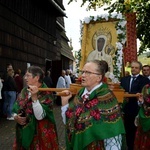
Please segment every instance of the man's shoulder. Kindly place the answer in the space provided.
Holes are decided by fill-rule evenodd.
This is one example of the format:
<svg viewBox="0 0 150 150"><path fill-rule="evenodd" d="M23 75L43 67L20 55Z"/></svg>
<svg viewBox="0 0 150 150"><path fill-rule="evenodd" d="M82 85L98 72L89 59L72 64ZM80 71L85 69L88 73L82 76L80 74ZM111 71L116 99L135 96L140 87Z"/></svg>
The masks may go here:
<svg viewBox="0 0 150 150"><path fill-rule="evenodd" d="M147 80L148 78L140 74L139 74L138 78L140 79Z"/></svg>
<svg viewBox="0 0 150 150"><path fill-rule="evenodd" d="M138 77L139 79L144 81L148 83L150 82L150 80L146 77L142 76L144 75L139 75Z"/></svg>
<svg viewBox="0 0 150 150"><path fill-rule="evenodd" d="M131 78L130 74L129 76L125 76L120 79L122 80L129 80L127 79Z"/></svg>
<svg viewBox="0 0 150 150"><path fill-rule="evenodd" d="M65 79L61 76L60 75L59 80Z"/></svg>

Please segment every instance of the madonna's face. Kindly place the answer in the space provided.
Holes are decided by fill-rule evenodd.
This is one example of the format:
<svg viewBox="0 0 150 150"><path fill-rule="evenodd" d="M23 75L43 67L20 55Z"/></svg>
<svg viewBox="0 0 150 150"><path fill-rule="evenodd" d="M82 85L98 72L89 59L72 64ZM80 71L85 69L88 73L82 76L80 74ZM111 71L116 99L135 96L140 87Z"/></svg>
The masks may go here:
<svg viewBox="0 0 150 150"><path fill-rule="evenodd" d="M105 39L103 38L99 38L97 41L97 48L99 52L100 50L100 53L103 49L105 43Z"/></svg>

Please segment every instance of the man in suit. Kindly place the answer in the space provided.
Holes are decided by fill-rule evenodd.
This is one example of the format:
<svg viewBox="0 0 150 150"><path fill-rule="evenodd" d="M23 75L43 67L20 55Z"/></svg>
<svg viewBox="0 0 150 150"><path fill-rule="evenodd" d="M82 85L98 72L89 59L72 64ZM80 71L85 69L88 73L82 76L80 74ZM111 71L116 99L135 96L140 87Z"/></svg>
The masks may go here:
<svg viewBox="0 0 150 150"><path fill-rule="evenodd" d="M135 117L137 116L139 109L138 103L137 102L137 98L135 97L126 98L123 104L124 119L124 123L126 132L126 138L127 142L128 150L133 150L134 148L134 141L136 130L136 126L134 124ZM131 64L131 75L123 77L121 80L121 85L124 89L126 93L127 92L131 94L141 93L143 86L149 83L149 79L141 75L140 76L140 72L142 68L142 64L138 61L133 61Z"/></svg>

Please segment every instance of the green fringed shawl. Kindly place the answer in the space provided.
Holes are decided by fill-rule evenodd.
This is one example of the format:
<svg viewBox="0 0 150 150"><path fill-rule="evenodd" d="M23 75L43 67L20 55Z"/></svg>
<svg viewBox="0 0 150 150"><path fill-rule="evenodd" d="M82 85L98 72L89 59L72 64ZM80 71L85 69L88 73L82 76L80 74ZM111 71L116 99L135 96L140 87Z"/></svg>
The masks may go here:
<svg viewBox="0 0 150 150"><path fill-rule="evenodd" d="M150 130L150 100L149 102L150 98L150 84L148 84L144 86L142 90L142 94L144 99L144 102L141 108L140 107L139 115L139 119L140 125L141 125L144 132L145 132L149 130Z"/></svg>
<svg viewBox="0 0 150 150"><path fill-rule="evenodd" d="M21 126L17 124L16 127L16 139L18 144L22 146L26 149L28 149L33 139L35 134L36 134L36 123L37 121L34 115L33 116L32 104L31 100L29 98L28 100L28 95L27 88L24 88L21 93L21 97L22 101L23 99L27 101L25 104L26 106L28 105L25 109L26 109L27 117L29 121L30 122L26 125L22 127ZM42 106L46 113L46 115L45 119L49 119L51 122L55 124L55 121L52 109L53 102L53 98L52 95L46 92L38 92L38 98ZM23 109L23 106L21 106L21 103L17 100L14 105L13 108L13 112L18 114L18 111L21 109ZM32 111L32 113L28 113L27 110L29 107ZM44 84L42 84L41 88L45 88L48 87ZM30 106L28 104L30 103Z"/></svg>
<svg viewBox="0 0 150 150"><path fill-rule="evenodd" d="M74 100L70 102L69 107L66 113L66 117L67 121L66 126L66 136L67 150L81 150L86 149L86 148L91 142L99 140L102 140L113 137L120 134L124 134L125 132L124 126L123 123L121 116L120 109L117 100L112 92L111 92L106 84L103 84L102 86L94 91L90 94L88 102L87 102L83 104L83 100L82 100L81 96L84 91L84 88L82 88L74 99Z"/></svg>
<svg viewBox="0 0 150 150"><path fill-rule="evenodd" d="M147 116L143 113L145 112L143 107L141 107L139 113L139 117L140 125L141 125L144 132L148 131L149 129L150 131L150 116Z"/></svg>

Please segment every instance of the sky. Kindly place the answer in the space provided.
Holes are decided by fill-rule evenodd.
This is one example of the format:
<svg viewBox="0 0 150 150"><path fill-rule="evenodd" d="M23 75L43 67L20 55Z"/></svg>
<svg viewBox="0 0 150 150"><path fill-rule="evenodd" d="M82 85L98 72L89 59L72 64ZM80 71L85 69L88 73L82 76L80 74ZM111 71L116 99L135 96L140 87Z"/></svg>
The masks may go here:
<svg viewBox="0 0 150 150"><path fill-rule="evenodd" d="M80 20L82 20L87 16L93 15L96 13L93 11L87 12L86 9L87 7L86 6L82 7L80 7L81 5L81 1L79 2L73 2L68 5L69 4L67 4L69 0L64 0L63 3L66 10L65 11L67 17L64 17L65 23L66 34L69 39L71 38L72 39L72 43L73 49L74 51L78 51L81 47L80 42ZM102 13L102 8L101 11ZM104 14L104 11L103 12Z"/></svg>

